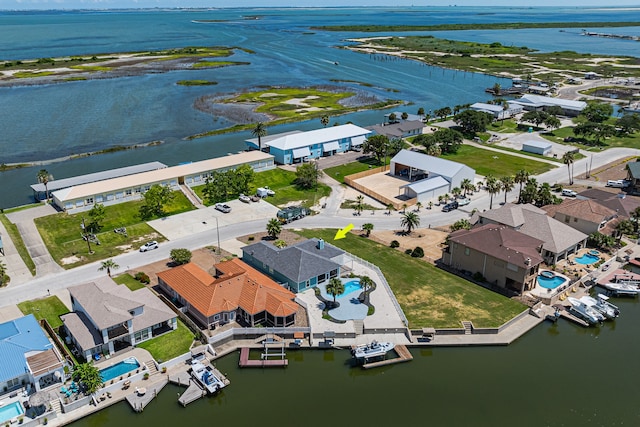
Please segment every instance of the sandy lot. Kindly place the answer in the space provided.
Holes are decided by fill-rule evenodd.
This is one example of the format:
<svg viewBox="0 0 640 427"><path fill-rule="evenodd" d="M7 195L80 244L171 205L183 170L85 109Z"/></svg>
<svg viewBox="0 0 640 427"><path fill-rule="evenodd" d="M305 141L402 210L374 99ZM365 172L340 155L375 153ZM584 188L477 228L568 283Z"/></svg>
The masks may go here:
<svg viewBox="0 0 640 427"><path fill-rule="evenodd" d="M398 232L390 230L372 231L370 238L389 247L392 240L396 240L400 243L399 250L404 251L407 249L413 249L419 246L424 250L425 254L424 259L433 263L436 260L441 258L442 246L449 232L436 229L416 229L409 235L404 235Z"/></svg>

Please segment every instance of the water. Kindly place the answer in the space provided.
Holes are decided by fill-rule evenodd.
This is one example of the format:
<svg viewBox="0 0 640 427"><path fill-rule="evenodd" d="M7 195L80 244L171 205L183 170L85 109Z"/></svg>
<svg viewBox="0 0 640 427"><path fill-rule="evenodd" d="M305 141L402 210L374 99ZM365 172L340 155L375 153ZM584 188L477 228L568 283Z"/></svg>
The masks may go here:
<svg viewBox="0 0 640 427"><path fill-rule="evenodd" d="M551 278L543 277L545 276L538 275L537 280L538 284L542 287L548 289L554 289L568 281L567 279L557 275L555 275Z"/></svg>
<svg viewBox="0 0 640 427"><path fill-rule="evenodd" d="M102 379L105 383L113 379L128 373L140 367L140 365L135 358L129 358L107 368L100 370L100 374Z"/></svg>
<svg viewBox="0 0 640 427"><path fill-rule="evenodd" d="M405 60L355 53L335 47L348 44L347 38L363 34L309 30L312 25L339 24L401 24L493 22L639 21L640 10L561 8L533 8L413 7L407 8L268 9L238 9L187 11L128 11L0 12L0 38L4 43L0 59L12 60L70 55L136 51L199 45L220 46L238 46L253 50L253 54L239 51L230 59L250 62L250 65L208 70L186 70L128 78L74 82L32 87L0 88L0 163L13 163L51 159L121 145L131 145L159 140L165 143L155 147L72 160L45 166L57 179L155 160L171 165L218 156L245 149L243 140L251 136L248 132L185 141L186 136L231 125L226 119L212 117L193 109L194 100L203 95L228 94L244 89L271 85L284 86L338 85L346 89L364 91L381 99L400 99L408 105L394 109L414 113L421 107L428 110L486 100L484 89L498 83L508 87L510 80L479 74L440 69ZM637 54L637 41L576 36L575 30L537 29L512 31L456 31L436 34L451 38L519 44L550 51L555 47L597 54ZM32 202L29 184L35 183L40 166L0 173L4 189L0 194L0 208ZM331 118L331 122L345 123L349 121L365 126L381 122L386 111L366 111ZM269 128L270 134L297 129L308 130L320 127L318 120ZM201 79L218 81L218 85L210 87L186 87L175 84L182 79ZM618 33L638 34L638 27L610 29ZM216 23L197 23L198 20L224 20ZM243 19L257 14L261 19ZM362 82L372 85L367 87L352 82Z"/></svg>
<svg viewBox="0 0 640 427"><path fill-rule="evenodd" d="M20 402L14 402L0 408L0 423L2 423L20 415L24 414L24 411Z"/></svg>
<svg viewBox="0 0 640 427"><path fill-rule="evenodd" d="M591 264L596 262L600 259L599 256L593 255L586 253L579 257L574 258L574 261L580 264L587 265L587 264Z"/></svg>

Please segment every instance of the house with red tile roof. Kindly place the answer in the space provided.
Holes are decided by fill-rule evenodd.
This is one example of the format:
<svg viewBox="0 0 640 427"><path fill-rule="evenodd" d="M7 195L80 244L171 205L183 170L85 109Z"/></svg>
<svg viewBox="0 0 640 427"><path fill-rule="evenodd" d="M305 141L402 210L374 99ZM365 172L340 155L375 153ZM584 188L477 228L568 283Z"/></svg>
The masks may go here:
<svg viewBox="0 0 640 427"><path fill-rule="evenodd" d="M233 259L215 265L213 276L194 263L189 263L158 273L159 286L172 298L186 307L187 312L203 326L211 329L230 322L241 322L249 326L255 326L260 324L283 327L294 325L299 307L294 301L295 295L265 275L238 259Z"/></svg>
<svg viewBox="0 0 640 427"><path fill-rule="evenodd" d="M520 293L534 288L539 266L544 262L541 253L544 242L508 227L500 224L487 224L468 230L459 230L449 234L449 244L443 251L442 263L455 269L473 275L480 274L486 282L499 287Z"/></svg>

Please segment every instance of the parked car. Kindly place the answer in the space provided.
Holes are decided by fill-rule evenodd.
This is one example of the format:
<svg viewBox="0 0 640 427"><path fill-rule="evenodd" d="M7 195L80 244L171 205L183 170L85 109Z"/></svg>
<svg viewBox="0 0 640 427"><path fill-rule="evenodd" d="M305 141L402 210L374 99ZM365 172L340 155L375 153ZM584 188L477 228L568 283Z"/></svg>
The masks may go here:
<svg viewBox="0 0 640 427"><path fill-rule="evenodd" d="M457 209L459 206L458 202L454 201L453 202L447 203L442 209L443 212L448 212Z"/></svg>
<svg viewBox="0 0 640 427"><path fill-rule="evenodd" d="M245 203L250 203L251 201L250 197L243 194L240 194L239 196L239 200Z"/></svg>
<svg viewBox="0 0 640 427"><path fill-rule="evenodd" d="M573 190L567 189L563 189L561 193L563 196L572 197L576 197L578 193Z"/></svg>
<svg viewBox="0 0 640 427"><path fill-rule="evenodd" d="M158 244L157 241L151 241L142 245L139 250L140 252L144 252L156 249L158 248Z"/></svg>
<svg viewBox="0 0 640 427"><path fill-rule="evenodd" d="M468 205L471 201L470 199L465 197L466 198L462 198L458 200L457 199L458 206L464 206Z"/></svg>
<svg viewBox="0 0 640 427"><path fill-rule="evenodd" d="M215 205L215 209L224 213L228 213L231 212L231 207L223 203L216 203Z"/></svg>

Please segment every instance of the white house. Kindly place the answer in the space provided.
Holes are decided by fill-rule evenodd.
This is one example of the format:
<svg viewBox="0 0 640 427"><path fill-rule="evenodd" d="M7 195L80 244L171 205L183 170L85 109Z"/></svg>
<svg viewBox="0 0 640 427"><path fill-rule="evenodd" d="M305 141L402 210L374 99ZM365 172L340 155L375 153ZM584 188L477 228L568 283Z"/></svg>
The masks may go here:
<svg viewBox="0 0 640 427"><path fill-rule="evenodd" d="M484 103L474 103L469 107L471 110L485 112L493 115L496 120L507 119L517 114L521 113L523 109L522 105L510 102L508 102L508 108L506 109L501 105L490 104Z"/></svg>
<svg viewBox="0 0 640 427"><path fill-rule="evenodd" d="M558 106L562 108L564 114L568 116L576 116L587 106L586 102L537 95L527 94L516 100L511 102L521 105L526 111L536 111L543 110L547 107Z"/></svg>
<svg viewBox="0 0 640 427"><path fill-rule="evenodd" d="M522 147L522 151L528 152L536 154L545 155L545 156L550 154L552 149L552 145L550 142L542 141L531 140L523 143Z"/></svg>
<svg viewBox="0 0 640 427"><path fill-rule="evenodd" d="M409 179L410 183L401 187L407 197L416 198L420 202L424 202L430 199L450 192L454 187L460 187L463 180L468 179L473 182L475 175L475 170L463 164L432 156L408 150L402 150L391 159L390 170L391 175L403 176Z"/></svg>

